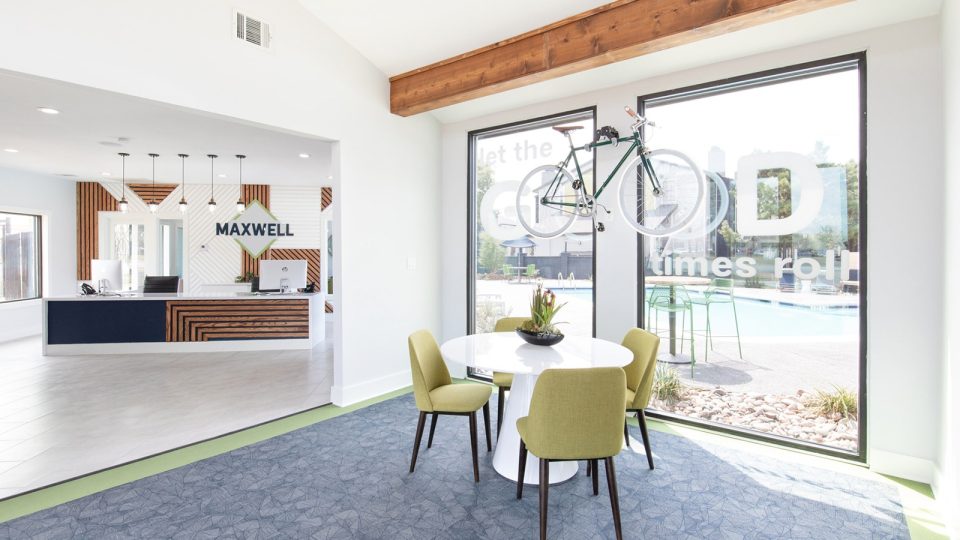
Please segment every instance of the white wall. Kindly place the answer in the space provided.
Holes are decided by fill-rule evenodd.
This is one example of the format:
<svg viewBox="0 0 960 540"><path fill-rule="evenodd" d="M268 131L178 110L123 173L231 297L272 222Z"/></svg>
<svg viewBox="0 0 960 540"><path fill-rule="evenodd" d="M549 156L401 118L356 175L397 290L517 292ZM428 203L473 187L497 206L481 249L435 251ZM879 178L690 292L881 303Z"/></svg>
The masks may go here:
<svg viewBox="0 0 960 540"><path fill-rule="evenodd" d="M960 6L950 1L944 2L941 18L942 58L944 82L944 119L945 177L952 180L945 183L944 204L946 220L944 248L945 257L943 334L944 338L944 352L942 445L938 463L940 474L934 486L943 509L960 508L960 331L960 285L955 278L955 269L960 268L960 215L956 212L960 205L960 144L960 37L956 34L960 25ZM960 538L960 516L948 510L943 513L951 523L954 537Z"/></svg>
<svg viewBox="0 0 960 540"><path fill-rule="evenodd" d="M335 231L336 272L340 299L335 356L334 402L343 405L410 383L406 336L419 327L439 331L439 218L439 128L431 117L401 118L390 114L388 78L295 1L215 0L175 0L159 3L101 0L79 3L68 0L3 3L4 32L0 36L0 68L54 78L203 110L335 140L333 185L337 194L340 225ZM271 23L273 49L264 52L234 39L231 29L234 8Z"/></svg>
<svg viewBox="0 0 960 540"><path fill-rule="evenodd" d="M43 216L42 258L43 272L43 292L45 296L71 294L75 293L76 259L76 188L74 182L61 178L0 168L0 210L38 214ZM0 304L0 342L27 336L39 334L42 330L42 302L38 300Z"/></svg>
<svg viewBox="0 0 960 540"><path fill-rule="evenodd" d="M595 105L598 125L627 126L622 107L634 104L639 95L865 50L868 54L868 196L869 262L868 335L868 460L880 471L929 482L932 478L940 425L940 383L943 328L941 324L943 211L934 201L943 189L940 100L939 20L930 18L807 45L716 64L449 125L443 127L443 331L446 338L464 333L466 322L466 232L463 214L467 199L466 187L467 131ZM636 236L617 215L605 219L607 231L597 236L597 337L617 341L636 320ZM604 151L598 152L598 171L610 170L619 156ZM904 262L915 255L921 262L904 275Z"/></svg>
<svg viewBox="0 0 960 540"><path fill-rule="evenodd" d="M271 186L270 195L270 211L285 223L289 223L294 234L292 237L281 237L271 246L274 248L289 248L320 249L323 243L321 232L321 216L322 198L320 186Z"/></svg>

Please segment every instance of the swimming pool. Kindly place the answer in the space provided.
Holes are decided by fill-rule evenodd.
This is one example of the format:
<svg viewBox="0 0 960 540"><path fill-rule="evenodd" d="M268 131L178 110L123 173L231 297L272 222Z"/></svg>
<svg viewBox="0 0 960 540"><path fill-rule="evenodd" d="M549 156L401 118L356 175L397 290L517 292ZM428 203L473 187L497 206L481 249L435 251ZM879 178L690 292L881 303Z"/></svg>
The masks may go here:
<svg viewBox="0 0 960 540"><path fill-rule="evenodd" d="M737 298L736 305L741 337L748 338L790 337L807 338L825 337L836 338L856 338L859 334L859 309L855 307L822 308L814 309L808 307L741 298ZM732 306L728 303L714 303L710 309L712 333L717 336L736 336L736 330ZM593 289L553 289L561 301L592 301ZM706 321L704 305L694 305L694 323L697 330L704 330ZM659 327L664 330L668 323L668 314L660 311L659 316ZM692 301L702 300L704 296L700 292L688 291Z"/></svg>

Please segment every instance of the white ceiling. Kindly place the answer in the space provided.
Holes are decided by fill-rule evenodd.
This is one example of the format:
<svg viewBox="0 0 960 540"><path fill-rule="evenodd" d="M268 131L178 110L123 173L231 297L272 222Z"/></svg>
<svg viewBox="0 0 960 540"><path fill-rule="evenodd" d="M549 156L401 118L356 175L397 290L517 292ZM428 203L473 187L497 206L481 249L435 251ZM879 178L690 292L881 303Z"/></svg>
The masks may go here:
<svg viewBox="0 0 960 540"><path fill-rule="evenodd" d="M138 98L77 85L0 71L0 167L56 175L72 175L65 178L121 181L120 151L129 153L126 169L128 180L151 180L151 163L147 153L157 153L156 182L179 183L181 176L179 153L189 154L186 164L186 183L210 183L210 166L207 154L217 154L215 184L238 182L238 153L249 156L243 161L243 182L281 185L317 185L329 183L331 146L329 142L297 134L277 131L253 124ZM37 107L51 107L62 111L57 116L37 112ZM299 153L311 154L309 159L300 158ZM4 152L6 148L17 149L17 153ZM127 138L128 142L118 143L118 138Z"/></svg>
<svg viewBox="0 0 960 540"><path fill-rule="evenodd" d="M304 5L386 74L391 76L482 47L607 3L594 0L530 0L521 2L505 0L418 0L414 2L371 0L299 0ZM943 0L857 0L852 2L656 53L473 100L430 112L442 123L452 123L484 115L629 83L647 78L803 44L937 14Z"/></svg>
<svg viewBox="0 0 960 540"><path fill-rule="evenodd" d="M524 33L611 2L607 0L427 0L401 1L369 0L299 0L306 7L388 76L393 76Z"/></svg>

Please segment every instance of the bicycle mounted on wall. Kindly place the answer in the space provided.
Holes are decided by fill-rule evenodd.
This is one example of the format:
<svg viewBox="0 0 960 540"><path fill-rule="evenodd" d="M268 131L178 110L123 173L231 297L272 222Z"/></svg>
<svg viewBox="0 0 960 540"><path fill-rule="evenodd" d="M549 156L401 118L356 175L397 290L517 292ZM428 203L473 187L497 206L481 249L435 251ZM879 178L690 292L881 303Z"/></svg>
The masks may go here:
<svg viewBox="0 0 960 540"><path fill-rule="evenodd" d="M703 202L706 189L703 174L690 158L679 152L667 149L649 150L639 132L644 125L654 125L627 106L624 111L634 120L630 127L632 135L621 137L615 128L606 125L597 131L594 141L581 147L575 146L570 133L583 126L556 126L552 128L567 137L570 149L564 160L557 165L543 165L532 170L524 178L517 193L516 208L520 223L531 235L541 238L553 238L561 235L572 227L577 218L591 218L597 231L602 232L606 228L597 219L597 207L610 215L611 211L597 201L618 172L623 168L618 190L618 201L623 219L639 233L653 237L669 236L684 229L694 220ZM618 147L620 143L629 143L622 157L604 181L592 193L588 192L577 153L605 146ZM636 156L627 163L630 156L636 152ZM573 163L573 173L568 169Z"/></svg>

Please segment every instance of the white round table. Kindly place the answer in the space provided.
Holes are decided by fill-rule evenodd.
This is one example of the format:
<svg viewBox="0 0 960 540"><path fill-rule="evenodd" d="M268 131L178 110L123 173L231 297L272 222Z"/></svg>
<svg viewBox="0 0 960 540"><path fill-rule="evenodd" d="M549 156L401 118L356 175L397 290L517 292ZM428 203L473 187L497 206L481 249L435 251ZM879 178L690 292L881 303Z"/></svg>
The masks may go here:
<svg viewBox="0 0 960 540"><path fill-rule="evenodd" d="M446 361L480 369L514 374L513 383L506 402L501 431L493 458L494 468L499 474L513 481L517 481L520 439L516 426L516 420L527 415L535 384L539 374L548 369L562 369L600 367L624 367L634 359L631 351L617 344L589 337L568 336L559 344L549 347L527 344L513 332L501 332L465 336L447 341L441 346L441 353ZM550 484L560 483L574 476L578 469L578 461L550 463ZM536 456L529 454L524 484L539 484L539 463L528 461Z"/></svg>

